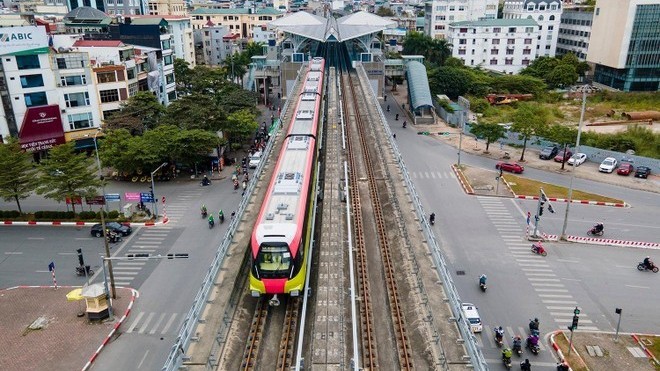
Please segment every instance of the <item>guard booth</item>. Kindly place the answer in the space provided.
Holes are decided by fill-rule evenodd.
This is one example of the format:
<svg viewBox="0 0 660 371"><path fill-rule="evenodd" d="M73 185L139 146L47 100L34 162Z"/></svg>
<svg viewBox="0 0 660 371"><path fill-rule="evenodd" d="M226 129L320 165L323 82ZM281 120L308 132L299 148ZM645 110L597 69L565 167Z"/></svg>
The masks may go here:
<svg viewBox="0 0 660 371"><path fill-rule="evenodd" d="M102 284L99 283L87 286L83 288L81 293L85 300L86 306L86 312L90 321L98 321L109 318L109 308L106 295L105 290Z"/></svg>

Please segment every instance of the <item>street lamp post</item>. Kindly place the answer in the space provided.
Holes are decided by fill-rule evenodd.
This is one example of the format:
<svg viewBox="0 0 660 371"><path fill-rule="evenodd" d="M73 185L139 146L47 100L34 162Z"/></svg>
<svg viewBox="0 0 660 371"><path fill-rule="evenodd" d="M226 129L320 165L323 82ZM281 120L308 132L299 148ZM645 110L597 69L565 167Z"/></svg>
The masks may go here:
<svg viewBox="0 0 660 371"><path fill-rule="evenodd" d="M562 231L560 237L561 240L566 240L566 232L568 220L569 208L572 201L573 183L578 164L574 160L569 186L568 195L568 199L565 212ZM579 153L580 140L586 105L586 91L587 90L583 91L581 112L580 117L577 136L576 141L575 154Z"/></svg>
<svg viewBox="0 0 660 371"><path fill-rule="evenodd" d="M154 174L162 168L162 167L167 165L167 163L163 163L157 168L151 172L152 200L153 203L155 220L159 219L158 218L157 202L155 194Z"/></svg>
<svg viewBox="0 0 660 371"><path fill-rule="evenodd" d="M106 212L109 211L107 203L105 203L105 183L102 174L102 170L99 155L97 141L97 135L103 130L99 127L93 137L96 159L98 170L98 176L102 183L102 188L104 201Z"/></svg>

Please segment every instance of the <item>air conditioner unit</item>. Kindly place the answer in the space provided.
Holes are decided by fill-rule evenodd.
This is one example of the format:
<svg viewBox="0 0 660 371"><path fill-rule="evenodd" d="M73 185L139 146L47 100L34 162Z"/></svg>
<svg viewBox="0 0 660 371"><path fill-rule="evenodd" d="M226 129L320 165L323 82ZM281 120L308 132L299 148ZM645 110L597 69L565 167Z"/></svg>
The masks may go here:
<svg viewBox="0 0 660 371"><path fill-rule="evenodd" d="M57 83L56 86L58 87L62 87L62 84L61 83Z"/></svg>
<svg viewBox="0 0 660 371"><path fill-rule="evenodd" d="M66 109L61 109L61 113L66 113Z"/></svg>

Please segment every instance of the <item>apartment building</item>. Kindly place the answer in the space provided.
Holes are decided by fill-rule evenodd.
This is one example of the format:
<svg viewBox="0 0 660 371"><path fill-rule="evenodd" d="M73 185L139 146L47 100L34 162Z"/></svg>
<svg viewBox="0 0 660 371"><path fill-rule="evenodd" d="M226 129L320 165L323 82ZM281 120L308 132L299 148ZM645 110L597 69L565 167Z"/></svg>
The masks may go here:
<svg viewBox="0 0 660 371"><path fill-rule="evenodd" d="M232 45L230 52L236 52L237 48L234 35L229 30L228 26L216 25L209 24L208 26L197 32L201 35L201 40L199 44L200 54L201 59L198 63L213 66L217 66L222 64L227 54L227 46Z"/></svg>
<svg viewBox="0 0 660 371"><path fill-rule="evenodd" d="M191 21L189 16L183 15L149 15L145 16L139 16L131 17L131 22L137 19L164 19L167 23L167 32L172 35L172 47L176 58L185 60L192 67L196 66L193 32Z"/></svg>
<svg viewBox="0 0 660 371"><path fill-rule="evenodd" d="M540 34L538 37L537 56L555 56L556 49L563 6L561 0L505 0L503 10L503 19L518 19L533 18L538 24Z"/></svg>
<svg viewBox="0 0 660 371"><path fill-rule="evenodd" d="M628 91L660 91L660 0L598 0L594 12L592 29L587 56L587 61L595 64L593 82L617 90Z"/></svg>
<svg viewBox="0 0 660 371"><path fill-rule="evenodd" d="M255 8L223 9L198 8L190 12L192 19L193 30L200 30L210 22L218 26L222 26L226 25L231 33L239 34L241 38L250 40L254 37L253 32L254 27L266 26L270 22L276 19L283 17L284 13L272 8Z"/></svg>
<svg viewBox="0 0 660 371"><path fill-rule="evenodd" d="M187 7L184 0L148 0L148 8L147 15L173 16L187 16Z"/></svg>
<svg viewBox="0 0 660 371"><path fill-rule="evenodd" d="M452 56L461 59L466 66L475 67L479 66L486 69L510 74L517 73L528 65L535 59L539 33L538 24L532 19L489 19L491 20L457 22L449 25L449 34L448 39L452 46Z"/></svg>
<svg viewBox="0 0 660 371"><path fill-rule="evenodd" d="M450 23L466 21L474 21L486 19L497 19L498 4L499 0L434 0L425 3L425 14L424 33L429 36L435 38L447 38L448 34L448 27Z"/></svg>
<svg viewBox="0 0 660 371"><path fill-rule="evenodd" d="M568 53L572 53L581 61L586 61L588 47L591 34L593 15L593 10L589 7L569 7L565 6L560 20L559 33L557 42L556 55L561 56Z"/></svg>
<svg viewBox="0 0 660 371"><path fill-rule="evenodd" d="M110 15L135 15L146 14L147 10L147 0L99 0L95 1L85 0L67 0L67 8L72 11L81 7L89 7L100 11Z"/></svg>

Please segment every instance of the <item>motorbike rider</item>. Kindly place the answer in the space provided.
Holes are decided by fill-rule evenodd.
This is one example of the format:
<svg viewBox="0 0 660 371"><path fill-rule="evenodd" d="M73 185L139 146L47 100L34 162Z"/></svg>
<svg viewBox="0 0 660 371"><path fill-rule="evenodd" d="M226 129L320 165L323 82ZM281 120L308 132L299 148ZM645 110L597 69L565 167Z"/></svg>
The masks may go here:
<svg viewBox="0 0 660 371"><path fill-rule="evenodd" d="M540 324L538 318L534 318L534 320L530 321L529 325L529 329L532 330L539 330L539 326Z"/></svg>
<svg viewBox="0 0 660 371"><path fill-rule="evenodd" d="M407 124L407 123L405 120L403 123L403 128L406 128Z"/></svg>
<svg viewBox="0 0 660 371"><path fill-rule="evenodd" d="M214 225L214 219L213 215L210 215L208 219L208 223L212 226Z"/></svg>
<svg viewBox="0 0 660 371"><path fill-rule="evenodd" d="M513 349L521 349L522 343L521 337L517 335L513 338Z"/></svg>
<svg viewBox="0 0 660 371"><path fill-rule="evenodd" d="M234 188L235 190L238 189L239 185L238 181L236 178L233 182Z"/></svg>
<svg viewBox="0 0 660 371"><path fill-rule="evenodd" d="M222 209L220 209L218 214L218 218L222 224L223 221L224 223L224 214Z"/></svg>
<svg viewBox="0 0 660 371"><path fill-rule="evenodd" d="M531 364L529 360L530 359L525 359L525 361L520 363L521 371L531 371Z"/></svg>
<svg viewBox="0 0 660 371"><path fill-rule="evenodd" d="M202 205L201 208L201 212L203 215L207 215L207 209L205 205Z"/></svg>
<svg viewBox="0 0 660 371"><path fill-rule="evenodd" d="M604 230L604 226L602 222L598 222L594 227L595 234L596 233L600 233Z"/></svg>
<svg viewBox="0 0 660 371"><path fill-rule="evenodd" d="M502 326L499 326L499 328L494 328L495 336L495 337L498 342L501 342L503 338L504 332Z"/></svg>
<svg viewBox="0 0 660 371"><path fill-rule="evenodd" d="M434 224L435 222L435 213L431 213L430 216L430 218L429 219L431 224Z"/></svg>
<svg viewBox="0 0 660 371"><path fill-rule="evenodd" d="M648 256L644 259L643 263L646 268L650 270L653 269L654 265L654 264L651 260L649 256Z"/></svg>
<svg viewBox="0 0 660 371"><path fill-rule="evenodd" d="M487 276L484 274L482 274L479 278L479 284L482 285L486 285Z"/></svg>
<svg viewBox="0 0 660 371"><path fill-rule="evenodd" d="M506 363L510 362L512 355L512 350L507 347L502 350L502 360L508 362Z"/></svg>
<svg viewBox="0 0 660 371"><path fill-rule="evenodd" d="M527 343L527 347L532 348L534 348L538 346L538 343L539 337L535 335L529 335L526 341Z"/></svg>
<svg viewBox="0 0 660 371"><path fill-rule="evenodd" d="M210 181L207 176L208 175L204 175L203 179L202 180L202 184L203 186L207 186L210 185Z"/></svg>

